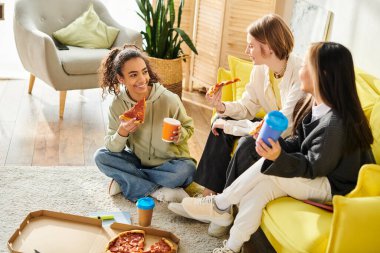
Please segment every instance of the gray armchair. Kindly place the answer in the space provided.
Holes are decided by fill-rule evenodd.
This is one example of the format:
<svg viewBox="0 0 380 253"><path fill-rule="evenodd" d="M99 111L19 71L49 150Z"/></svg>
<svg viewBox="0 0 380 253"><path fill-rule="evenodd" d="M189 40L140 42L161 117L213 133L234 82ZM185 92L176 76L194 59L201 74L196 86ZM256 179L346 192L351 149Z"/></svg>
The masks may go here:
<svg viewBox="0 0 380 253"><path fill-rule="evenodd" d="M98 0L17 0L15 4L14 27L14 33L17 50L22 63L25 69L30 72L29 89L31 95L35 78L36 77L42 80L60 92L60 100L59 117L63 117L67 90L98 88L98 76L97 71L103 58L108 54L109 49L89 49L69 46L69 50L57 50L52 38L52 33L68 25L89 8L90 3L93 3L94 8L100 19L108 25L119 28L120 31L112 47L120 46L126 43L135 44L141 48L142 39L140 33L131 29L124 27L119 24L112 18L104 5Z"/></svg>

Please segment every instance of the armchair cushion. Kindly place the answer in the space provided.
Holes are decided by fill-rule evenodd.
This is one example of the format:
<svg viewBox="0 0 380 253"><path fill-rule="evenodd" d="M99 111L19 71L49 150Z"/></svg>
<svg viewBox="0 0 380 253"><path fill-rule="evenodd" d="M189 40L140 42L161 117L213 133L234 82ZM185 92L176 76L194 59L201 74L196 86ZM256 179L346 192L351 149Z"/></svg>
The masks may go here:
<svg viewBox="0 0 380 253"><path fill-rule="evenodd" d="M93 49L69 46L69 50L65 50L59 51L57 53L60 60L63 68L67 75L72 75L96 74L99 68L101 60L106 57L109 52L109 49Z"/></svg>
<svg viewBox="0 0 380 253"><path fill-rule="evenodd" d="M66 27L59 30L53 33L54 38L66 45L88 48L110 48L115 40L119 32L119 29L107 25L102 21L96 13L92 5L90 5L90 8L79 17Z"/></svg>

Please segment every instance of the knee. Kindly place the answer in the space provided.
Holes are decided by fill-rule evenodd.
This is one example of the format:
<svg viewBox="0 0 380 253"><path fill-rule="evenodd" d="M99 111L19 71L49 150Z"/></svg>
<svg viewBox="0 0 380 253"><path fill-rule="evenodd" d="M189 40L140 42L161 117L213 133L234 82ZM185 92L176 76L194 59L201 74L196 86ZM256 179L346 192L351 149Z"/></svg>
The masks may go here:
<svg viewBox="0 0 380 253"><path fill-rule="evenodd" d="M108 156L109 158L109 152L108 150L104 148L101 148L99 149L95 152L93 157L95 162L99 167L100 164L104 164L107 159Z"/></svg>
<svg viewBox="0 0 380 253"><path fill-rule="evenodd" d="M239 139L237 148L239 149L241 148L250 147L255 144L255 139L251 136L244 136Z"/></svg>
<svg viewBox="0 0 380 253"><path fill-rule="evenodd" d="M180 162L182 163L181 165L178 169L177 171L183 179L184 180L185 180L190 177L193 177L195 173L196 169L196 165L195 165L194 161L190 160L185 160Z"/></svg>
<svg viewBox="0 0 380 253"><path fill-rule="evenodd" d="M185 170L187 175L189 176L193 176L195 174L196 168L195 162L191 160L186 160L185 163L184 170Z"/></svg>

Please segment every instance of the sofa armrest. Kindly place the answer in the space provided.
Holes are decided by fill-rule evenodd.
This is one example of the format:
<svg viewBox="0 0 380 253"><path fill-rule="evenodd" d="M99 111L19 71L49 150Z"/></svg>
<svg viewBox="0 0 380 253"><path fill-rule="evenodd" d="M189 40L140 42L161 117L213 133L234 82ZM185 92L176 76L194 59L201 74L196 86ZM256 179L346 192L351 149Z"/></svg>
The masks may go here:
<svg viewBox="0 0 380 253"><path fill-rule="evenodd" d="M332 225L326 252L328 253L343 252L378 252L380 245L379 235L380 221L380 197L349 198L341 196L335 196L333 200L334 210L332 221Z"/></svg>
<svg viewBox="0 0 380 253"><path fill-rule="evenodd" d="M47 83L51 85L51 76L47 73L52 72L62 71L62 69L55 45L52 38L47 34L39 30L33 25L22 19L18 19L14 18L14 32L16 47L21 61L25 69L38 77Z"/></svg>
<svg viewBox="0 0 380 253"><path fill-rule="evenodd" d="M350 193L345 196L349 198L362 197L380 196L380 165L374 164L365 164L367 165L363 165L359 172L358 181L356 186Z"/></svg>

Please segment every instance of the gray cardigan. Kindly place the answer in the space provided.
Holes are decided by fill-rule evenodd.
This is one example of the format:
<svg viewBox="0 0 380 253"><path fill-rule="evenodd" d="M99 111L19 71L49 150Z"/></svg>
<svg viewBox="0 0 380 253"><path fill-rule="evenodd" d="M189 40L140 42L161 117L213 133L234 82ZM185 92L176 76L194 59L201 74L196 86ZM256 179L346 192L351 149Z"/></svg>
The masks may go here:
<svg viewBox="0 0 380 253"><path fill-rule="evenodd" d="M358 149L349 153L343 153L345 142L345 130L342 120L333 109L325 115L311 123L311 113L307 115L297 129L297 134L284 140L280 138L280 143L282 151L279 157L273 162L266 159L260 171L264 174L290 178L293 177L300 177L313 179L317 177L322 177L327 176L331 186L332 195L344 195L350 192L356 185L359 170L363 164L374 163L374 158L371 150L362 150Z"/></svg>

